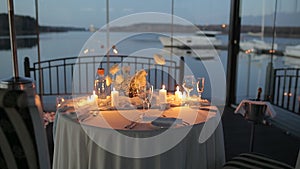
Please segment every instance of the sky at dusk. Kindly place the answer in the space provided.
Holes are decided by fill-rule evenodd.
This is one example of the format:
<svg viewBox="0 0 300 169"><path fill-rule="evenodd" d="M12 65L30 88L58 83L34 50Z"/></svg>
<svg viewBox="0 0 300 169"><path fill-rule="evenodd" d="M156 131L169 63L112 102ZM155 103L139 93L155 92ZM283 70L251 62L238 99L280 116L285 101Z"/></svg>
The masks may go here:
<svg viewBox="0 0 300 169"><path fill-rule="evenodd" d="M106 0L39 0L39 21L41 25L62 26L72 26L87 27L92 24L98 27L102 27L106 22ZM207 24L216 24L229 23L230 7L230 0L174 0L174 14L187 20L192 23L204 25ZM120 17L132 14L146 12L157 12L171 14L171 0L153 0L149 1L137 0L109 0L109 13L111 21ZM263 4L263 0L242 0L242 16L260 16L263 12L267 15L273 13L275 8L275 0L265 0L264 10L262 10L262 5L257 5L257 3ZM14 0L15 14L24 15L35 17L35 0ZM284 13L300 13L300 2L297 0L278 0L278 11ZM7 0L0 0L0 13L7 13Z"/></svg>

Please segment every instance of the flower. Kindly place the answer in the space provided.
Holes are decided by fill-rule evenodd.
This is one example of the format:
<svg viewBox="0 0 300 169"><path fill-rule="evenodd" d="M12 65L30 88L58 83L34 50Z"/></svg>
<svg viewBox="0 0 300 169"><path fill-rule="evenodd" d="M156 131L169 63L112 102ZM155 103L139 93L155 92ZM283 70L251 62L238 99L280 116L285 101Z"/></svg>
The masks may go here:
<svg viewBox="0 0 300 169"><path fill-rule="evenodd" d="M163 56L159 54L155 54L153 55L155 63L159 65L164 65L165 64L165 60Z"/></svg>
<svg viewBox="0 0 300 169"><path fill-rule="evenodd" d="M123 76L121 75L117 75L115 81L116 84L121 84L124 80Z"/></svg>
<svg viewBox="0 0 300 169"><path fill-rule="evenodd" d="M130 72L130 68L131 70L130 66L123 66L122 68L122 72L125 74L129 74Z"/></svg>
<svg viewBox="0 0 300 169"><path fill-rule="evenodd" d="M139 70L131 80L130 84L130 88L134 89L138 89L140 87L146 86L147 81L146 80L147 72L144 70L140 70L140 72Z"/></svg>
<svg viewBox="0 0 300 169"><path fill-rule="evenodd" d="M106 82L106 85L109 86L111 86L109 85L113 82L112 81L111 77L107 75L105 78Z"/></svg>
<svg viewBox="0 0 300 169"><path fill-rule="evenodd" d="M109 71L110 73L110 74L114 75L119 71L119 67L118 64L116 64L112 66Z"/></svg>

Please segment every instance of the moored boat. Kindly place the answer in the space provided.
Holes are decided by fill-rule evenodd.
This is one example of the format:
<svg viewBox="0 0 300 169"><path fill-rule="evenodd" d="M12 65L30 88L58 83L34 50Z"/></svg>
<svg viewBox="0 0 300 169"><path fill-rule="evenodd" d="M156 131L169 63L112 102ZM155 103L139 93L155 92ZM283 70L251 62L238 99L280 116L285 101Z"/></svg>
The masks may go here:
<svg viewBox="0 0 300 169"><path fill-rule="evenodd" d="M270 43L268 43L262 40L254 39L253 40L242 42L240 42L240 49L243 51L251 50L255 51L262 50L272 50L272 44ZM273 49L274 50L278 49L277 48L277 44L274 44Z"/></svg>
<svg viewBox="0 0 300 169"><path fill-rule="evenodd" d="M222 32L214 31L198 31L193 35L189 36L185 35L179 36L174 36L172 42L172 38L168 36L160 36L159 39L163 46L165 47L169 47L188 48L202 48L214 46L222 45L222 41L216 38L216 35L220 34Z"/></svg>
<svg viewBox="0 0 300 169"><path fill-rule="evenodd" d="M286 56L295 57L300 58L300 43L299 45L291 46L286 46L284 53Z"/></svg>

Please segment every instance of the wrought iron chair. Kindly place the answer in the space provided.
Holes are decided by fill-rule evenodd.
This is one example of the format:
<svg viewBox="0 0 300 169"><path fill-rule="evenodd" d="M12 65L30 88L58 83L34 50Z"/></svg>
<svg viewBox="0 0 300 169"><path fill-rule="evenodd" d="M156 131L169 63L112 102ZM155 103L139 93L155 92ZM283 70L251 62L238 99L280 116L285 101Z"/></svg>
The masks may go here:
<svg viewBox="0 0 300 169"><path fill-rule="evenodd" d="M18 89L15 89L21 86L14 84L12 90L11 86L6 86L7 89L3 89L3 82L0 88L0 159L0 169L15 169L19 168L26 169L50 169L50 164L48 148L45 132L41 116L41 112L39 112L36 105L35 96L32 89L26 91Z"/></svg>
<svg viewBox="0 0 300 169"><path fill-rule="evenodd" d="M227 162L226 163L223 167L223 169L259 169L257 168L264 169L293 169L295 168L291 166L282 162L278 161L264 155L256 153L243 153L235 157ZM299 161L299 156L298 159Z"/></svg>

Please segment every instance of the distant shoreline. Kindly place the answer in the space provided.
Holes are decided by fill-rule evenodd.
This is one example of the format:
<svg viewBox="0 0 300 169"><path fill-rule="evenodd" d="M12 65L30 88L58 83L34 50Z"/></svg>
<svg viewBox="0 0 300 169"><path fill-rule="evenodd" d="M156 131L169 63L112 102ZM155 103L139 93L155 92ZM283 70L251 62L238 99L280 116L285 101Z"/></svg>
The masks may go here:
<svg viewBox="0 0 300 169"><path fill-rule="evenodd" d="M15 21L15 27L16 35L35 35L36 33L36 22L35 18L28 16L19 15L15 15L14 19ZM39 30L41 33L48 32L58 32L77 31L86 31L86 29L84 28L73 27L53 26L47 26L39 25ZM9 36L9 28L8 15L5 13L1 13L0 16L0 36Z"/></svg>
<svg viewBox="0 0 300 169"><path fill-rule="evenodd" d="M205 31L218 31L223 34L228 34L229 30L228 25L221 24L209 25L184 25L165 23L140 23L126 26L114 27L110 27L110 32L171 32L171 30L175 33L193 33L200 30ZM29 16L15 15L15 23L16 35L36 35L36 22L35 18ZM286 27L277 26L275 36L278 37L296 38L300 38L300 27ZM39 25L39 29L40 33L57 32L80 31L89 31L89 29L80 27L49 26L45 26ZM0 13L0 37L9 36L8 14L4 13ZM253 25L242 25L241 29L241 33L248 33L253 35L258 36L261 30L261 26ZM270 26L266 26L264 29L264 37L273 37L273 28ZM93 30L96 31L95 27Z"/></svg>
<svg viewBox="0 0 300 169"><path fill-rule="evenodd" d="M110 31L115 32L171 32L172 29L174 33L194 33L199 30L204 31L218 31L222 34L228 34L229 30L228 25L224 27L221 26L223 25L204 25L206 26L199 25L193 26L179 25L163 24L159 24L143 23L141 24L136 24L127 26L117 27L112 27L111 26ZM276 27L276 37L277 37L300 38L300 27ZM256 36L259 34L261 30L261 26L249 25L243 25L241 28L241 33L248 33ZM265 37L269 37L273 36L273 28L271 27L265 27L264 30L264 35Z"/></svg>

